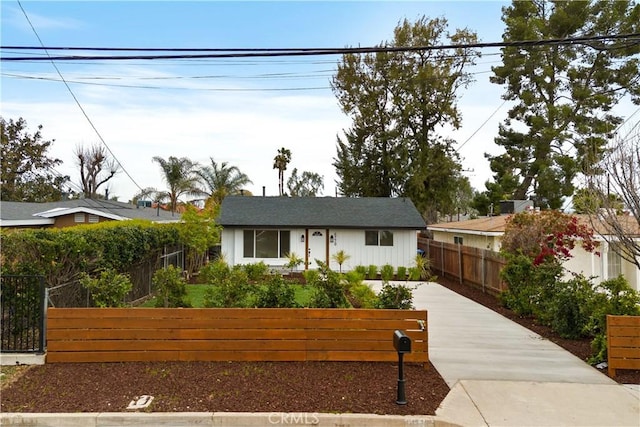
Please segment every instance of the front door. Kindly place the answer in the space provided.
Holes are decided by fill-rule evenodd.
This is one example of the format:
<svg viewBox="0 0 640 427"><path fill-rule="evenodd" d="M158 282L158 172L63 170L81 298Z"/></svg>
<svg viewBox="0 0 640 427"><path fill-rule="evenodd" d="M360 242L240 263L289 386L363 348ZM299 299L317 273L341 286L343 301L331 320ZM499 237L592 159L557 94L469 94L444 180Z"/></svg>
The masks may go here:
<svg viewBox="0 0 640 427"><path fill-rule="evenodd" d="M317 267L316 259L326 263L328 261L326 253L327 249L327 234L326 230L320 229L307 229L308 240L307 263L309 269L316 269Z"/></svg>

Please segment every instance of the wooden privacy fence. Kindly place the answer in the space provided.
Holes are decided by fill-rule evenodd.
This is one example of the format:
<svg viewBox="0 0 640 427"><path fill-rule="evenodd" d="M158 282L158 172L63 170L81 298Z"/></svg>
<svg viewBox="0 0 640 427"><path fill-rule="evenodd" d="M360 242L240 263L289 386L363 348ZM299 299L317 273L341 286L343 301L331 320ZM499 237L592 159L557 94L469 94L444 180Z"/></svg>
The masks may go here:
<svg viewBox="0 0 640 427"><path fill-rule="evenodd" d="M50 308L47 314L47 362L196 361L394 361L398 359L393 344L393 331L400 328L412 339L412 352L404 357L409 362L428 363L427 311L423 310L345 309L267 309L101 308Z"/></svg>
<svg viewBox="0 0 640 427"><path fill-rule="evenodd" d="M500 272L506 262L500 254L490 250L436 241L430 239L418 237L418 246L423 249L430 262L431 270L442 277L453 278L461 283L473 285L496 294L506 290L507 286L500 277Z"/></svg>
<svg viewBox="0 0 640 427"><path fill-rule="evenodd" d="M640 369L640 316L621 316L607 315L607 336L608 364L608 372L611 377L615 377L616 373L616 369Z"/></svg>

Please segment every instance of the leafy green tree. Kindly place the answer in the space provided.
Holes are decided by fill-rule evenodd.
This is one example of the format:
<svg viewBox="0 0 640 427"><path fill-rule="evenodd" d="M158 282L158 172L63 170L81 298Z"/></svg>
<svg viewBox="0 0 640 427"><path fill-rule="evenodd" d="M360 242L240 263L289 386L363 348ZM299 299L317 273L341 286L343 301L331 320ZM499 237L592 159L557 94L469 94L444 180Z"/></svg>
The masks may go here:
<svg viewBox="0 0 640 427"><path fill-rule="evenodd" d="M289 191L289 195L292 197L316 197L324 187L323 177L316 173L307 171L303 171L299 177L297 168L294 168L287 182L287 187Z"/></svg>
<svg viewBox="0 0 640 427"><path fill-rule="evenodd" d="M273 168L278 169L279 189L279 194L280 196L284 195L284 172L291 160L291 151L283 147L278 150L276 157L275 155L274 161Z"/></svg>
<svg viewBox="0 0 640 427"><path fill-rule="evenodd" d="M76 148L75 153L77 165L79 167L80 177L80 185L85 197L90 199L94 199L98 198L98 189L114 177L120 171L120 166L114 158L110 157L105 147L100 145L93 145L87 148L81 145Z"/></svg>
<svg viewBox="0 0 640 427"><path fill-rule="evenodd" d="M640 62L637 57L640 45L621 39L608 42L534 45L528 46L512 45L502 48L502 64L493 68L492 82L505 87L504 99L515 102L504 123L500 126L496 143L505 149L505 153L496 156L486 155L494 173L494 180L498 185L487 190L501 193L509 199L533 199L539 207L561 208L564 198L573 194L575 177L579 173L590 174L601 157L607 139L622 119L609 112L623 96L630 94L633 102L640 102ZM640 29L640 6L630 1L514 1L511 6L503 8L503 20L507 27L502 37L505 42L528 40L563 39L588 36L604 36L613 34L638 33Z"/></svg>
<svg viewBox="0 0 640 427"><path fill-rule="evenodd" d="M230 166L226 161L219 164L212 158L210 158L211 164L203 166L196 170L196 174L200 179L206 188L205 193L214 200L217 204L221 203L225 196L230 195L235 195L240 194L244 186L252 183L248 176L240 171L238 167L234 166Z"/></svg>
<svg viewBox="0 0 640 427"><path fill-rule="evenodd" d="M457 104L458 93L473 80L466 67L473 64L479 53L473 49L461 47L449 51L439 50L407 50L395 52L387 51L368 54L345 54L332 81L332 88L342 109L352 120L351 128L338 137L337 154L333 164L339 177L338 188L345 196L370 196L385 197L401 195L409 196L429 222L435 222L438 212L454 209L453 197L460 184L460 164L451 142L436 133L441 126L460 127L461 119ZM395 28L393 41L383 43L381 47L409 47L430 46L453 43L471 43L477 40L475 33L465 29L449 35L445 18L430 19L423 17L414 23L404 20Z"/></svg>
<svg viewBox="0 0 640 427"><path fill-rule="evenodd" d="M198 165L186 157L180 158L171 156L166 160L158 156L154 156L153 161L159 164L163 173L163 178L168 186L168 191L164 192L156 191L156 197L159 201L163 198L169 198L171 210L174 214L180 197L186 194L201 194L202 192L198 187L198 177L195 172Z"/></svg>
<svg viewBox="0 0 640 427"><path fill-rule="evenodd" d="M64 185L68 183L70 177L61 175L55 171L56 167L62 164L61 160L48 157L47 152L54 140L44 141L41 133L42 125L39 125L36 132L32 134L28 134L26 121L21 117L16 121L11 119L7 121L0 116L1 139L0 156L0 200L9 201L42 202L61 200Z"/></svg>

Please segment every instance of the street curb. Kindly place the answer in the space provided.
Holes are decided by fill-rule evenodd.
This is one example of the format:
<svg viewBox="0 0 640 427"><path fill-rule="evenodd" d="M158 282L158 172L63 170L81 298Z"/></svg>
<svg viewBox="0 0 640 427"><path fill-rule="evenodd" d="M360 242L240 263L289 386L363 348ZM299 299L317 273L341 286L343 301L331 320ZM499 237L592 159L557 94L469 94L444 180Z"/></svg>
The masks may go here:
<svg viewBox="0 0 640 427"><path fill-rule="evenodd" d="M411 416L360 414L285 413L281 412L261 413L206 412L204 413L179 412L175 413L12 413L2 414L0 418L0 426L64 427L82 427L159 426L185 427L190 426L213 427L253 427L276 426L311 426L372 427L461 427L460 425L451 423L436 416Z"/></svg>

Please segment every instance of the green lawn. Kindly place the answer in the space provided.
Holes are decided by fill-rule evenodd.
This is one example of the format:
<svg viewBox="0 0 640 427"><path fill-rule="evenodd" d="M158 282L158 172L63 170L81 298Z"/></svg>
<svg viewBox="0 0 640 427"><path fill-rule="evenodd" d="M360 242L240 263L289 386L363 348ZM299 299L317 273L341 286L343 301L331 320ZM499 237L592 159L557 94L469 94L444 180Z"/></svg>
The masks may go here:
<svg viewBox="0 0 640 427"><path fill-rule="evenodd" d="M200 308L204 307L204 294L209 285L197 284L187 285L186 284L188 297L191 303L194 308ZM307 306L312 294L312 287L300 285L293 285L295 292L295 301L302 306ZM155 307L156 298L151 298L140 306L142 307Z"/></svg>

